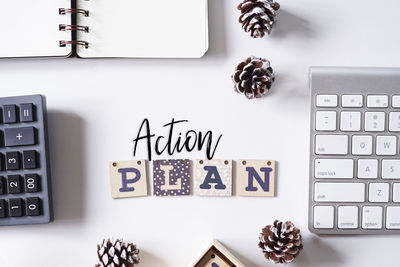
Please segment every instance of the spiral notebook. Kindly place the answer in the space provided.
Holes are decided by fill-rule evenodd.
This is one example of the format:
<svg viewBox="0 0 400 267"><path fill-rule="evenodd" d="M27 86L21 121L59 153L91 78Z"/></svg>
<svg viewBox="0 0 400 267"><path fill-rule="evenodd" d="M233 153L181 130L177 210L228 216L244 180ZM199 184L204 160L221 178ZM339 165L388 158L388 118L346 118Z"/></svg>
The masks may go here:
<svg viewBox="0 0 400 267"><path fill-rule="evenodd" d="M83 58L129 57L136 58L198 58L203 56L208 49L208 11L207 0L75 0L73 9L70 0L22 0L18 1L0 0L0 31L1 35L0 50L0 58L39 57L70 57L75 46L77 56Z"/></svg>

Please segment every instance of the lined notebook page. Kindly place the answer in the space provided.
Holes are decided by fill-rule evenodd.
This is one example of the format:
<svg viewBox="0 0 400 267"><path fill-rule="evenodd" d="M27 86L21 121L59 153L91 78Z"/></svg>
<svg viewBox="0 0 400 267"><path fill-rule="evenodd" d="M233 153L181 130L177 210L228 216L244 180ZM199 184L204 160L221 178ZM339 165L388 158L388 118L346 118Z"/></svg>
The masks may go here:
<svg viewBox="0 0 400 267"><path fill-rule="evenodd" d="M90 13L89 17L78 16L78 24L89 26L89 33L78 32L78 40L83 40L89 42L89 48L78 47L77 52L80 57L88 58L95 57L146 57L161 58L165 57L174 58L195 58L203 56L208 48L208 21L207 0L91 0L78 0L79 8L87 9Z"/></svg>
<svg viewBox="0 0 400 267"><path fill-rule="evenodd" d="M71 52L71 46L59 48L59 40L71 40L71 32L59 32L59 24L71 24L71 19L70 15L59 16L59 8L70 8L71 4L71 0L0 0L0 32L1 36L0 47L0 57L42 57L46 56L51 57L63 57L68 56Z"/></svg>

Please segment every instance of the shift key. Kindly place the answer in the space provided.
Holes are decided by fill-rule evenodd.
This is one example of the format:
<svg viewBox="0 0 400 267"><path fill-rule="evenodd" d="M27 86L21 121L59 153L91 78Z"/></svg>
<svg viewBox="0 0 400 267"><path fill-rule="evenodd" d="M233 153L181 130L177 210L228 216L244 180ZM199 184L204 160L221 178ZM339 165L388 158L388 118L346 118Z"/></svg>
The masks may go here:
<svg viewBox="0 0 400 267"><path fill-rule="evenodd" d="M35 143L35 131L34 127L20 127L18 128L6 128L5 131L5 146L10 147L17 146L21 146L34 145Z"/></svg>

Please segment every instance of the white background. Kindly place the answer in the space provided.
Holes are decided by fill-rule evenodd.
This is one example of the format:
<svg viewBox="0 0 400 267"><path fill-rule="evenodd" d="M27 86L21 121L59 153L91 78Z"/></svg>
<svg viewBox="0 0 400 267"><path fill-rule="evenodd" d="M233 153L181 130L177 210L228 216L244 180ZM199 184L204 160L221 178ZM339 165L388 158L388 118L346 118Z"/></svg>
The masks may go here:
<svg viewBox="0 0 400 267"><path fill-rule="evenodd" d="M2 96L41 93L47 96L49 115L51 155L56 222L48 225L4 227L0 228L0 265L5 267L82 266L94 266L96 259L96 245L104 237L113 236L136 242L140 248L143 267L185 267L199 254L212 237L219 239L247 266L273 266L266 261L256 243L260 230L275 219L292 220L302 231L305 249L291 266L398 266L398 236L314 236L307 229L308 188L309 108L308 69L310 65L361 66L398 66L400 60L399 1L282 0L276 27L270 37L255 41L242 31L238 21L237 0L210 0L210 50L202 60L112 59L89 60L75 59L27 60L0 60L0 91ZM215 158L241 159L274 159L278 161L277 194L276 198L206 198L193 196L170 198L150 197L112 200L110 196L108 161L132 159L133 140L144 117L150 118L153 134L166 134L161 126L173 118L191 121L178 129L213 130L214 134L224 134ZM263 99L250 101L233 92L230 76L238 62L250 55L261 56L270 59L276 73L276 82L270 94ZM204 152L175 154L173 158L187 158L194 159L205 156ZM147 150L141 145L138 158L146 157Z"/></svg>

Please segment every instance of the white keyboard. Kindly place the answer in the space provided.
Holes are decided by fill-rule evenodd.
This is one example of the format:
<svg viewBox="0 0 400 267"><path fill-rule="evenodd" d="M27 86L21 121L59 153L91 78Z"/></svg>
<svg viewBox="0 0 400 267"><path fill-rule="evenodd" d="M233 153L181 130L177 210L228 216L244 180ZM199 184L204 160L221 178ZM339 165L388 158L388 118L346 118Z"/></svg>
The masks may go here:
<svg viewBox="0 0 400 267"><path fill-rule="evenodd" d="M328 68L316 67L310 69L311 105L311 130L309 228L313 232L319 234L373 234L400 233L400 73L400 69L380 68Z"/></svg>

